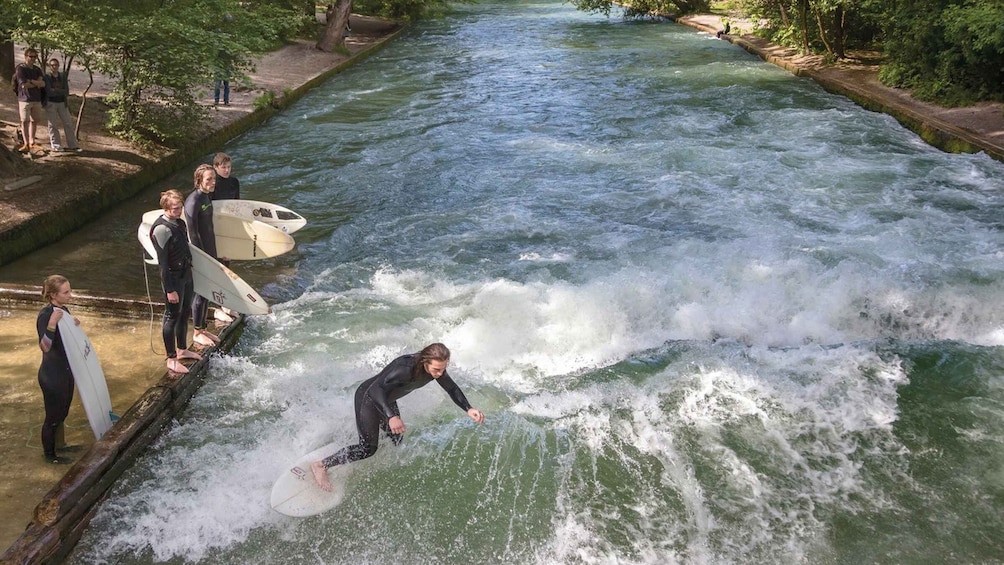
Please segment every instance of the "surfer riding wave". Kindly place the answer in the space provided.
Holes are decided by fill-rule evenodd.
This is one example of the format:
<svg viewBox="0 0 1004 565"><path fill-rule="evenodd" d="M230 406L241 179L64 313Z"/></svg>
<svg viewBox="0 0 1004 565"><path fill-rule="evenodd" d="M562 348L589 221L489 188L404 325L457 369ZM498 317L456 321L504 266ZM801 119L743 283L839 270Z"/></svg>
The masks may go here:
<svg viewBox="0 0 1004 565"><path fill-rule="evenodd" d="M484 423L484 413L472 407L460 388L446 372L450 357L450 350L442 343L433 343L417 353L401 356L393 361L378 374L363 382L357 389L355 395L355 412L359 443L345 447L333 454L310 465L316 483L326 492L332 489L327 473L328 468L368 458L377 452L380 430L384 431L396 446L400 443L406 430L396 401L411 392L435 380L458 406L474 421L479 424Z"/></svg>

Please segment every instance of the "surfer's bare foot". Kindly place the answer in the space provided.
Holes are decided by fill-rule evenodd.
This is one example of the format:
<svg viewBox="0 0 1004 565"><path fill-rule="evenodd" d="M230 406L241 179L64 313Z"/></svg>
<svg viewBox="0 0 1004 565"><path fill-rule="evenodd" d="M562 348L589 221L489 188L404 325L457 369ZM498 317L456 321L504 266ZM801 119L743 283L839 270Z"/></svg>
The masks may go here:
<svg viewBox="0 0 1004 565"><path fill-rule="evenodd" d="M315 480L319 487L323 490L329 492L333 489L327 475L327 470L324 466L322 461L316 461L311 464L311 470Z"/></svg>
<svg viewBox="0 0 1004 565"><path fill-rule="evenodd" d="M197 344L210 347L219 343L220 341L218 337L208 331L196 330L194 334L193 339Z"/></svg>
<svg viewBox="0 0 1004 565"><path fill-rule="evenodd" d="M186 349L182 349L177 352L178 359L190 359L198 361L202 359L201 355L195 352Z"/></svg>
<svg viewBox="0 0 1004 565"><path fill-rule="evenodd" d="M182 364L178 359L174 358L167 359L167 369L170 371L181 374L187 374L190 370Z"/></svg>
<svg viewBox="0 0 1004 565"><path fill-rule="evenodd" d="M233 322L234 318L230 315L222 307L216 309L214 313L214 319L224 324L229 324Z"/></svg>

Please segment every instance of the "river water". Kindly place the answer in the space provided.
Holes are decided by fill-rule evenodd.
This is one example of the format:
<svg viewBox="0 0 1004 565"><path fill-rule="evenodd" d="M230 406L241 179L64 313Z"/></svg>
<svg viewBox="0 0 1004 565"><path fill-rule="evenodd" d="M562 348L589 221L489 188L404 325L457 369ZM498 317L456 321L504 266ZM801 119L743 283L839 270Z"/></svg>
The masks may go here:
<svg viewBox="0 0 1004 565"><path fill-rule="evenodd" d="M279 117L228 146L246 197L282 203L310 218L294 253L270 262L236 267L274 303L274 314L252 319L234 354L212 360L211 377L183 417L116 486L77 548L74 563L694 563L1001 563L1004 490L1004 232L1004 165L981 155L949 155L932 148L887 116L870 112L712 37L672 23L610 21L555 2L489 2L465 7L447 19L419 24L374 57L319 88ZM271 512L267 502L273 480L298 456L328 442L354 442L353 390L392 359L438 340L454 350L450 372L488 421L476 426L434 385L415 392L399 403L409 431L402 447L387 445L336 481L346 498L335 510L304 520ZM137 259L127 284L143 288Z"/></svg>

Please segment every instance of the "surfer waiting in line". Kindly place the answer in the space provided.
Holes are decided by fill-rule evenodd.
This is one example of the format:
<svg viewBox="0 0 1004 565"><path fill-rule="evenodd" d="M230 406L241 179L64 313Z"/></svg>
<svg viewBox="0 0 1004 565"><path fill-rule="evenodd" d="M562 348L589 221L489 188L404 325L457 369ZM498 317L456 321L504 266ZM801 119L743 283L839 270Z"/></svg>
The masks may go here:
<svg viewBox="0 0 1004 565"><path fill-rule="evenodd" d="M406 430L396 400L434 380L446 391L453 401L474 421L479 424L483 423L485 415L479 410L472 407L459 387L446 372L450 357L450 350L442 343L433 343L417 353L401 356L393 361L378 374L363 382L357 389L355 395L355 413L359 439L358 444L345 447L332 455L311 464L311 470L316 482L324 490L329 492L332 488L326 472L328 468L364 459L373 455L377 450L380 430L384 431L395 445L399 445Z"/></svg>
<svg viewBox="0 0 1004 565"><path fill-rule="evenodd" d="M68 415L74 392L74 381L69 362L58 327L58 322L67 311L66 306L72 297L71 287L67 279L60 275L51 275L43 282L42 299L48 303L39 312L36 323L42 359L38 372L38 382L42 392L45 411L45 418L41 432L41 439L45 461L54 464L68 464L73 460L56 454L56 445L63 428L63 423Z"/></svg>
<svg viewBox="0 0 1004 565"><path fill-rule="evenodd" d="M184 374L189 372L179 359L201 359L200 355L187 349L187 337L188 319L194 295L194 285L192 269L192 259L185 222L181 219L184 201L180 192L172 189L161 193L160 205L164 212L152 225L150 235L159 263L166 303L162 331L167 357L167 368L171 371Z"/></svg>
<svg viewBox="0 0 1004 565"><path fill-rule="evenodd" d="M219 152L213 158L213 168L215 172L215 189L210 195L212 200L234 199L240 200L240 184L238 178L231 176L232 168L232 159L227 153ZM217 321L227 324L232 323L237 313L222 306L215 309L214 317ZM221 261L225 266L229 267L229 261Z"/></svg>
<svg viewBox="0 0 1004 565"><path fill-rule="evenodd" d="M225 257L217 257L216 239L213 221L213 207L211 194L215 191L216 173L211 165L201 164L195 170L193 180L195 190L185 200L184 211L190 242L213 258L225 263L229 260ZM206 329L209 302L209 298L196 294L192 304L192 312L194 327L194 342L204 346L211 346L219 343L220 339Z"/></svg>

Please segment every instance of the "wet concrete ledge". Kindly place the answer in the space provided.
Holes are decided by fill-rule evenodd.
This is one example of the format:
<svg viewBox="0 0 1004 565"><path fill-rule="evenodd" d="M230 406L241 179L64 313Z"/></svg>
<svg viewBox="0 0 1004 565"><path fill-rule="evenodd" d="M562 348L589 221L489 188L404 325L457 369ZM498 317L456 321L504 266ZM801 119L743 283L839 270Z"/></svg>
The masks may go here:
<svg viewBox="0 0 1004 565"><path fill-rule="evenodd" d="M752 37L737 35L726 35L721 37L770 63L785 69L795 75L812 79L829 92L847 97L865 109L890 115L906 128L914 132L930 145L949 153L973 153L984 152L993 159L1004 162L1004 146L982 138L935 117L925 115L907 106L877 97L859 84L826 76L816 71L798 66L771 52L776 46ZM715 35L718 30L686 17L665 16L678 23Z"/></svg>
<svg viewBox="0 0 1004 565"><path fill-rule="evenodd" d="M71 552L114 483L185 408L188 402L204 382L211 354L230 351L244 330L246 319L242 314L220 333L221 344L202 351L203 359L189 367L190 373L181 375L165 371L158 383L146 391L101 439L97 440L41 500L24 532L0 557L0 565L61 563ZM144 316L149 314L150 302L140 299L95 295L80 291L69 305L76 308L111 313L121 316ZM41 287L0 284L0 304L39 306ZM157 311L162 312L162 303Z"/></svg>
<svg viewBox="0 0 1004 565"><path fill-rule="evenodd" d="M153 313L159 315L163 313L164 306L163 302L151 302L144 297L136 296L119 296L99 295L87 290L74 289L72 302L70 306L98 313L130 318L143 318L149 316ZM31 308L39 308L44 305L41 296L42 287L38 286L7 283L0 283L0 305L17 306Z"/></svg>
<svg viewBox="0 0 1004 565"><path fill-rule="evenodd" d="M228 125L157 160L151 160L138 173L111 181L95 190L35 216L0 233L0 265L6 264L43 246L58 240L91 221L109 209L154 183L166 178L177 171L279 113L301 98L313 88L378 51L402 32L407 27L402 26L339 64L296 87L275 93L275 99L271 105L258 108Z"/></svg>

